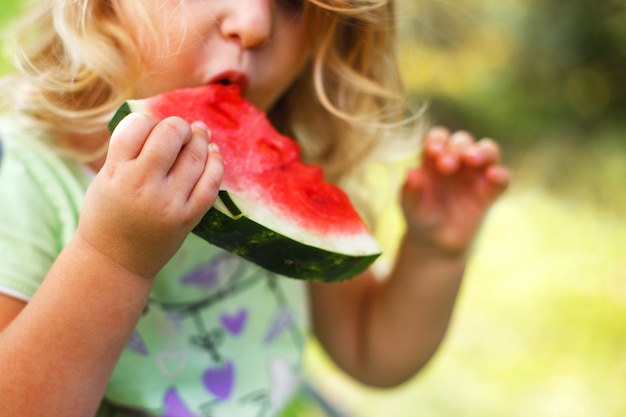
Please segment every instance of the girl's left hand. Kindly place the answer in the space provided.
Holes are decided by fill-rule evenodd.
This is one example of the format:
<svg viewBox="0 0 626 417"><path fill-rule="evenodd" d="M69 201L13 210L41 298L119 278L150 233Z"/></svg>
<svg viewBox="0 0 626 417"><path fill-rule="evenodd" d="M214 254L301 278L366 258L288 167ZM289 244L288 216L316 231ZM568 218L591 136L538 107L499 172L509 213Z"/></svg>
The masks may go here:
<svg viewBox="0 0 626 417"><path fill-rule="evenodd" d="M509 182L509 173L507 169L499 165L500 153L498 145L490 139L483 139L476 142L473 136L463 130L452 134L446 128L436 127L429 131L425 139L421 167L409 170L402 192L402 205L408 228L408 236L419 246L435 253L445 255L453 255L464 254L470 245L486 213L493 202L503 193Z"/></svg>

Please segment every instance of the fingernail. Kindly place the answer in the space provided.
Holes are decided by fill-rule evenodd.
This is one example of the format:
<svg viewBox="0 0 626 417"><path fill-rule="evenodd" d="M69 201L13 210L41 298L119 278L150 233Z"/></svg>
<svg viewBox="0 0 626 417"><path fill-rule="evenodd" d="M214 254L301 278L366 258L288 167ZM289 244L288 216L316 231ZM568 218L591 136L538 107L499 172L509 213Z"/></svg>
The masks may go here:
<svg viewBox="0 0 626 417"><path fill-rule="evenodd" d="M444 143L440 141L429 141L426 145L426 151L431 155L437 155L443 151L445 147Z"/></svg>
<svg viewBox="0 0 626 417"><path fill-rule="evenodd" d="M210 142L208 145L209 151L212 152L219 152L219 147L216 143Z"/></svg>
<svg viewBox="0 0 626 417"><path fill-rule="evenodd" d="M477 163L481 163L483 162L483 158L481 153L476 150L471 150L466 152L466 158L469 158L472 162Z"/></svg>
<svg viewBox="0 0 626 417"><path fill-rule="evenodd" d="M191 124L192 126L205 131L209 131L209 130L208 126L202 121L198 120L196 121L195 121Z"/></svg>

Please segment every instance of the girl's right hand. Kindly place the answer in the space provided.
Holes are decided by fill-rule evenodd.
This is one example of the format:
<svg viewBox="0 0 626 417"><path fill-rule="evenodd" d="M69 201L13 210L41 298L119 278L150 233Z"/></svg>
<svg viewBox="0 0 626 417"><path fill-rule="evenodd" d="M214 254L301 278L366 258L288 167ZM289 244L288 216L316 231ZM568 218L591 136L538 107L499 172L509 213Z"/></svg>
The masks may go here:
<svg viewBox="0 0 626 417"><path fill-rule="evenodd" d="M128 270L141 276L152 278L179 249L183 241L215 202L223 176L223 162L217 146L211 144L207 127L202 123L190 124L180 118L172 117L159 122L150 116L133 112L121 121L112 135L106 160L102 168L87 191L77 232L84 241Z"/></svg>

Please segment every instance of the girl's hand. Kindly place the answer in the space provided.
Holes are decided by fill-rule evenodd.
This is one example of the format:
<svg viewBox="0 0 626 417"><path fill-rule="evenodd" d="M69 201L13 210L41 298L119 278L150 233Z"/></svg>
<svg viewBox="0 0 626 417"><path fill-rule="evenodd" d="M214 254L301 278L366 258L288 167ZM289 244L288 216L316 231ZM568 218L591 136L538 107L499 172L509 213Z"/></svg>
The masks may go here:
<svg viewBox="0 0 626 417"><path fill-rule="evenodd" d="M430 129L425 139L422 166L409 171L402 193L402 204L408 227L408 237L421 248L443 255L455 255L464 254L470 245L487 211L496 198L504 191L509 182L509 171L499 165L499 148L496 143L489 139L483 139L477 142L466 132L461 131L451 135L449 131L440 127Z"/></svg>
<svg viewBox="0 0 626 417"><path fill-rule="evenodd" d="M79 223L78 234L84 241L128 270L141 276L153 277L181 246L184 239L199 222L215 201L223 175L223 161L216 147L209 142L209 131L203 123L189 124L182 119L173 117L159 122L149 116L133 113L122 120L112 135L106 160L87 192Z"/></svg>

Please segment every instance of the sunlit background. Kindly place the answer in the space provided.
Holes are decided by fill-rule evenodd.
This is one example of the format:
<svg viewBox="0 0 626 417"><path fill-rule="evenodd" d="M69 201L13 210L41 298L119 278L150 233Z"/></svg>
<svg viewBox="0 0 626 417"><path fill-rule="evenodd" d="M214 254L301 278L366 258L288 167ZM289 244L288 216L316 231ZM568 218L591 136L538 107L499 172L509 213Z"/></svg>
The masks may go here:
<svg viewBox="0 0 626 417"><path fill-rule="evenodd" d="M366 389L340 375L314 348L311 371L320 389L349 414L362 417L626 417L626 2L620 0L592 2L584 0L496 0L416 1L402 0L400 10L403 46L399 50L406 82L416 100L428 99L433 122L470 130L478 135L496 138L503 145L505 161L512 167L514 180L510 189L492 212L476 247L448 338L430 365L410 383L391 391Z"/></svg>
<svg viewBox="0 0 626 417"><path fill-rule="evenodd" d="M477 243L447 340L430 365L410 382L393 390L373 390L352 382L333 367L313 342L308 352L307 374L322 395L347 416L361 417L626 417L626 3L622 0L457 0L453 2L430 0L401 0L399 7L402 41L399 52L406 81L416 105L428 101L431 121L497 139L502 144L506 163L512 168L514 179L510 189L494 208ZM17 0L1 0L0 24L4 25L19 4ZM0 62L0 72L9 71L8 64ZM298 415L322 416L318 410Z"/></svg>

